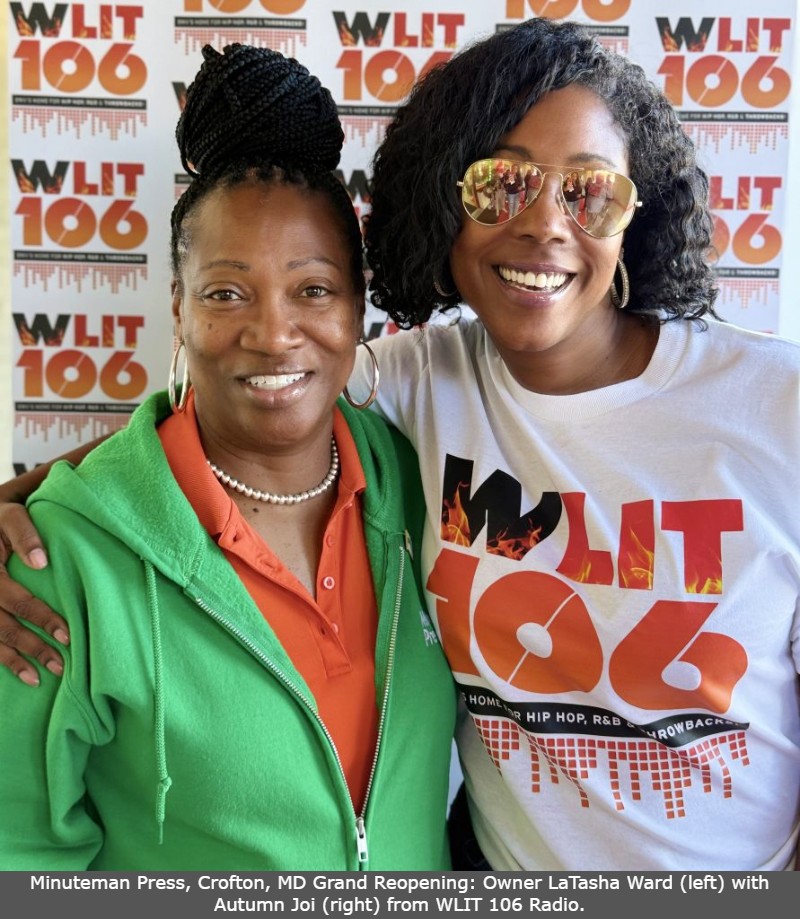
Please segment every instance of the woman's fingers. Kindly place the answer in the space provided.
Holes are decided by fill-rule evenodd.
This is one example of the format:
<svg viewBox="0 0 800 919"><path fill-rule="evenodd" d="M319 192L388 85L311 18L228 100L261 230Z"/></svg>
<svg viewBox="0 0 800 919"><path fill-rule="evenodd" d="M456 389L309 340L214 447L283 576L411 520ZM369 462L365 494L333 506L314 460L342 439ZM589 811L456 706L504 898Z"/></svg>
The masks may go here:
<svg viewBox="0 0 800 919"><path fill-rule="evenodd" d="M39 685L38 671L29 659L35 659L52 672L58 675L63 674L63 660L58 652L27 627L27 623L35 624L63 644L69 644L68 628L64 619L10 578L4 565L0 564L0 666L5 666L29 685Z"/></svg>

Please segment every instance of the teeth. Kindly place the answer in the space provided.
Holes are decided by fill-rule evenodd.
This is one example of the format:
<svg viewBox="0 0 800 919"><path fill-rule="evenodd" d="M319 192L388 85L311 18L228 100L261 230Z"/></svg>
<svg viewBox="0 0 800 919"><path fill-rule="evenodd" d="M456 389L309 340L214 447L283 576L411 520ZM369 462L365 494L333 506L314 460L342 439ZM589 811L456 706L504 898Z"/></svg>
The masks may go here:
<svg viewBox="0 0 800 919"><path fill-rule="evenodd" d="M502 266L497 270L503 279L516 285L536 289L552 290L561 286L567 281L567 275L563 273L524 272Z"/></svg>
<svg viewBox="0 0 800 919"><path fill-rule="evenodd" d="M246 382L250 385L269 390L277 390L285 387L302 379L306 375L303 373L297 373L293 374L269 375L260 375L247 378Z"/></svg>

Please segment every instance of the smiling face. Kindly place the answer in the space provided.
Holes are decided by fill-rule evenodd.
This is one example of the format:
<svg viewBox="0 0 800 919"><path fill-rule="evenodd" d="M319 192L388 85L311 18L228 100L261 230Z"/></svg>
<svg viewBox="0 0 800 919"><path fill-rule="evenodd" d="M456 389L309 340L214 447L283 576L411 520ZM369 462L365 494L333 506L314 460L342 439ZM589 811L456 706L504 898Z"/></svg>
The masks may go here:
<svg viewBox="0 0 800 919"><path fill-rule="evenodd" d="M514 377L525 387L545 392L580 391L587 370L603 362L614 347L621 347L619 324L627 319L611 305L609 293L623 236L595 240L576 225L562 202L559 176L546 175L537 200L511 221L485 227L464 216L463 225L451 251L451 271L465 302L477 313ZM569 167L593 167L628 175L628 158L624 139L604 102L592 91L576 84L546 94L492 151L495 156L562 166L564 174L572 171Z"/></svg>
<svg viewBox="0 0 800 919"><path fill-rule="evenodd" d="M363 300L351 272L351 253L340 223L326 195L290 185L249 183L212 191L187 218L188 248L173 298L176 334L184 340L202 437L237 452L294 453L330 440L333 405L352 371L357 341L362 330Z"/></svg>

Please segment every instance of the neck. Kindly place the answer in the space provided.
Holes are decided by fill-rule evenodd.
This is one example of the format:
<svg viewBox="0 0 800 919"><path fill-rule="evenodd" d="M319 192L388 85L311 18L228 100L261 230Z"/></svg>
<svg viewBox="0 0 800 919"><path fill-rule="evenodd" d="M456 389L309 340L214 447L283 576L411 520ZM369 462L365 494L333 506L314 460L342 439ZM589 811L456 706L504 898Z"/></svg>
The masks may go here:
<svg viewBox="0 0 800 919"><path fill-rule="evenodd" d="M325 490L331 490L338 473L338 459L334 462L332 430L328 428L315 435L312 442L305 441L296 447L276 448L272 445L265 445L263 450L238 447L208 431L198 416L201 441L208 462L218 479L235 496L243 494L243 488L236 488L234 480L251 491L245 497L251 499L254 492L279 496L296 496L315 489L326 482ZM276 503L296 504L296 500ZM255 500L269 500L256 496ZM328 476L332 476L331 481L326 483Z"/></svg>
<svg viewBox="0 0 800 919"><path fill-rule="evenodd" d="M515 380L526 389L546 395L571 395L607 387L640 376L648 366L658 341L659 323L654 318L614 311L597 327L585 328L572 337L545 351L523 355L500 353Z"/></svg>
<svg viewBox="0 0 800 919"><path fill-rule="evenodd" d="M339 459L338 450L334 438L331 438L331 462L324 478L314 486L310 486L294 493L277 493L256 487L238 479L207 459L207 463L216 477L224 486L246 498L274 505L297 505L313 499L327 491L332 486L339 474Z"/></svg>

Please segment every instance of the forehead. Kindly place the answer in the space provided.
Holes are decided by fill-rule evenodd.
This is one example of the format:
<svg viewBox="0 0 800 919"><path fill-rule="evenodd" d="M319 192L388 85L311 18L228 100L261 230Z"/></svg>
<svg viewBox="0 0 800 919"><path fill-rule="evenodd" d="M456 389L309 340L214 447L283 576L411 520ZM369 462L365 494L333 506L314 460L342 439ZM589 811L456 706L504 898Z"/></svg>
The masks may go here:
<svg viewBox="0 0 800 919"><path fill-rule="evenodd" d="M623 134L603 99L585 86L571 85L546 94L530 109L518 124L499 141L496 152L511 152L533 161L556 164L567 163L575 165L603 165L620 172L626 172L628 163L627 145Z"/></svg>
<svg viewBox="0 0 800 919"><path fill-rule="evenodd" d="M227 188L217 188L204 198L190 216L190 254L206 256L211 249L219 258L234 253L242 261L257 262L283 255L321 254L346 268L351 253L340 221L328 196L322 192L285 184L247 182Z"/></svg>

